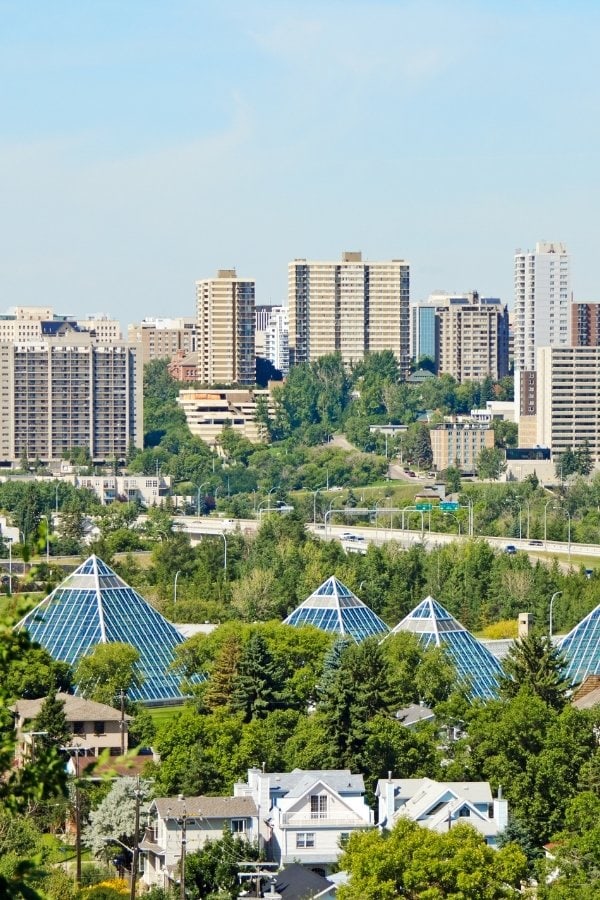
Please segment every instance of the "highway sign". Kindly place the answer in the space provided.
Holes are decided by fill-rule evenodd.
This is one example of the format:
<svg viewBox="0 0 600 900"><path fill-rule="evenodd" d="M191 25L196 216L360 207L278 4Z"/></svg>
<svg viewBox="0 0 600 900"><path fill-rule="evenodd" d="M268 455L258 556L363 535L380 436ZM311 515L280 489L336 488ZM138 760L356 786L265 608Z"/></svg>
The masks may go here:
<svg viewBox="0 0 600 900"><path fill-rule="evenodd" d="M453 512L459 509L460 504L455 501L444 501L440 503L440 509L445 512Z"/></svg>
<svg viewBox="0 0 600 900"><path fill-rule="evenodd" d="M430 511L432 508L432 503L430 502L417 502L415 505L416 510L419 511Z"/></svg>

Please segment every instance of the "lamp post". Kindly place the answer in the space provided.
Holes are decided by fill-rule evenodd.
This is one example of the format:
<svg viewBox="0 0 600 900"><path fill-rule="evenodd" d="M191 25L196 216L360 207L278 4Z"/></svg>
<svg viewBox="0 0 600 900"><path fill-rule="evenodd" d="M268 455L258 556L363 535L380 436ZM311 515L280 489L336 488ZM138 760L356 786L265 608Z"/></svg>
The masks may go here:
<svg viewBox="0 0 600 900"><path fill-rule="evenodd" d="M316 503L317 495L320 493L322 486L319 487L311 492L313 495L313 525L316 525Z"/></svg>
<svg viewBox="0 0 600 900"><path fill-rule="evenodd" d="M507 501L507 505L511 505L516 504L519 510L519 540L523 539L522 538L522 506L520 502L516 499L512 499Z"/></svg>
<svg viewBox="0 0 600 900"><path fill-rule="evenodd" d="M185 900L185 870L186 854L187 832L187 819L185 802L184 800L183 812L181 817L177 820L181 827L181 843L180 866L180 900Z"/></svg>
<svg viewBox="0 0 600 900"><path fill-rule="evenodd" d="M9 561L9 596L12 596L12 539L8 539Z"/></svg>
<svg viewBox="0 0 600 900"><path fill-rule="evenodd" d="M226 536L224 532L219 532L220 536L223 538L224 544L224 570L226 573L227 569L227 541Z"/></svg>
<svg viewBox="0 0 600 900"><path fill-rule="evenodd" d="M55 515L58 516L58 498L59 484L56 484L55 491Z"/></svg>
<svg viewBox="0 0 600 900"><path fill-rule="evenodd" d="M198 518L200 514L200 495L203 487L211 483L208 481L204 481L206 482L201 483L197 489L197 495L196 514Z"/></svg>
<svg viewBox="0 0 600 900"><path fill-rule="evenodd" d="M530 537L530 501L527 499L525 497L523 502L526 504L527 511L526 528L526 537L528 541Z"/></svg>
<svg viewBox="0 0 600 900"><path fill-rule="evenodd" d="M175 575L174 580L174 606L176 605L177 599L177 584L178 578L182 571L178 570Z"/></svg>
<svg viewBox="0 0 600 900"><path fill-rule="evenodd" d="M549 617L549 637L551 641L553 634L553 605L556 598L564 592L558 591L552 594L550 602Z"/></svg>

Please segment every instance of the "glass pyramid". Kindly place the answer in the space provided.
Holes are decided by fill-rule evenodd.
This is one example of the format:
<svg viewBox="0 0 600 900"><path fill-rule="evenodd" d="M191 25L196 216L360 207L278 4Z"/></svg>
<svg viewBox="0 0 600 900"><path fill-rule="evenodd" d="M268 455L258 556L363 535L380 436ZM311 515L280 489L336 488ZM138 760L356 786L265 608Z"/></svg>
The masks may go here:
<svg viewBox="0 0 600 900"><path fill-rule="evenodd" d="M581 683L588 675L600 674L600 605L593 610L566 635L558 644L558 649L566 656L567 664L565 674L573 684Z"/></svg>
<svg viewBox="0 0 600 900"><path fill-rule="evenodd" d="M368 607L335 577L331 577L322 584L298 607L284 620L284 624L298 626L313 625L325 631L349 636L358 643L367 637L385 634L389 632L388 626Z"/></svg>
<svg viewBox="0 0 600 900"><path fill-rule="evenodd" d="M403 630L417 634L424 648L435 646L444 648L455 667L459 678L469 683L473 697L488 699L496 696L498 687L497 680L502 671L500 663L489 651L446 610L432 597L428 596L392 630L391 635Z"/></svg>
<svg viewBox="0 0 600 900"><path fill-rule="evenodd" d="M185 640L174 627L98 557L92 555L16 625L17 630L26 629L32 639L45 647L54 658L73 665L100 642L125 642L134 646L140 654L139 666L143 676L143 683L139 688L129 690L130 699L153 704L184 699L180 687L180 676L169 671L175 647Z"/></svg>

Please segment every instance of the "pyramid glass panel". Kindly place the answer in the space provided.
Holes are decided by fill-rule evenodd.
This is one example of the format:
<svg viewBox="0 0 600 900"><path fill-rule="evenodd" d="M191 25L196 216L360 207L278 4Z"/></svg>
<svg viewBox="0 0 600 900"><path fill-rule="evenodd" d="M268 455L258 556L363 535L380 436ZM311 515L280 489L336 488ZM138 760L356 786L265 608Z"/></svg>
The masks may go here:
<svg viewBox="0 0 600 900"><path fill-rule="evenodd" d="M558 646L567 660L566 676L575 684L581 683L588 675L600 674L600 605L593 610L560 641Z"/></svg>
<svg viewBox="0 0 600 900"><path fill-rule="evenodd" d="M380 636L389 633L388 626L368 607L345 586L333 576L321 585L295 610L284 620L284 624L299 626L310 624L328 632L346 635L354 639L357 643L370 636Z"/></svg>
<svg viewBox="0 0 600 900"><path fill-rule="evenodd" d="M17 630L26 629L32 639L45 647L52 656L73 666L99 643L124 642L133 645L140 654L139 667L143 676L143 682L139 688L129 690L130 699L148 703L157 703L183 699L184 695L180 689L180 676L168 670L174 660L174 649L185 640L173 625L162 616L100 559L92 556L70 575L16 626Z"/></svg>
<svg viewBox="0 0 600 900"><path fill-rule="evenodd" d="M470 686L471 694L475 697L486 699L497 696L498 680L502 670L500 664L492 654L446 610L431 597L427 597L392 630L392 634L402 631L408 631L417 635L424 648L435 646L444 648L455 667L459 678Z"/></svg>

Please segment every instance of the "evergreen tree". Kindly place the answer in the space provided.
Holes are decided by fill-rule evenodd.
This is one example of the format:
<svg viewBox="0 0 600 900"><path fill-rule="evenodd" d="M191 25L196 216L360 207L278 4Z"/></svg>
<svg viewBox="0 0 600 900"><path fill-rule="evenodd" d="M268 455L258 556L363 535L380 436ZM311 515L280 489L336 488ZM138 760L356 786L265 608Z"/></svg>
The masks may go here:
<svg viewBox="0 0 600 900"><path fill-rule="evenodd" d="M228 706L231 702L236 683L242 651L241 641L238 635L232 634L225 641L215 661L203 698L207 707L212 710L222 707Z"/></svg>
<svg viewBox="0 0 600 900"><path fill-rule="evenodd" d="M575 451L576 471L583 476L588 476L591 472L594 466L588 442L586 439L579 448Z"/></svg>
<svg viewBox="0 0 600 900"><path fill-rule="evenodd" d="M501 694L506 698L515 697L524 685L550 706L559 711L564 705L571 685L563 673L565 661L560 652L552 643L548 637L531 634L512 645L504 662L500 686Z"/></svg>
<svg viewBox="0 0 600 900"><path fill-rule="evenodd" d="M578 460L576 455L569 446L560 455L557 460L555 466L555 470L557 475L561 481L565 480L568 476L577 472L578 470Z"/></svg>
<svg viewBox="0 0 600 900"><path fill-rule="evenodd" d="M283 688L284 679L282 670L272 655L262 634L254 631L242 650L234 683L231 699L231 705L234 710L243 712L246 723L255 718L263 718L270 712L282 705L284 695Z"/></svg>
<svg viewBox="0 0 600 900"><path fill-rule="evenodd" d="M64 703L53 690L44 700L37 716L32 722L32 731L41 732L38 742L46 746L53 746L59 749L70 743L72 735L64 711Z"/></svg>

